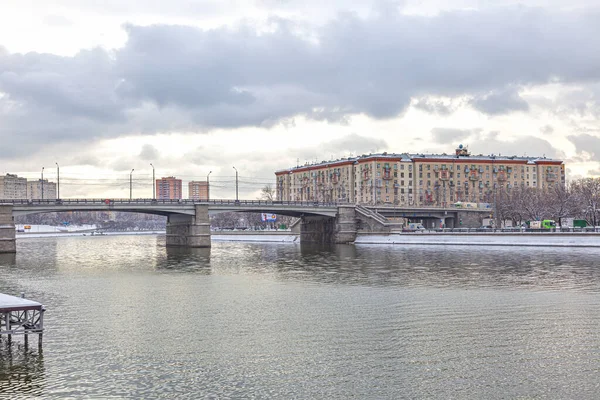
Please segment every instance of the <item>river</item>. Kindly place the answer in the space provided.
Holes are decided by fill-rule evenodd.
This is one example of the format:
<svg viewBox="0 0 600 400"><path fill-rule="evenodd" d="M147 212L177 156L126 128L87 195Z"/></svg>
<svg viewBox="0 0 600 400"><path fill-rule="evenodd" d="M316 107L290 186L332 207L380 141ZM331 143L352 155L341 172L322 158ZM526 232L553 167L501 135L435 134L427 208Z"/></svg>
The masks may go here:
<svg viewBox="0 0 600 400"><path fill-rule="evenodd" d="M26 349L21 338L0 342L0 398L113 398L136 399L169 398L394 399L523 399L527 398L594 399L600 397L600 249L370 245L323 247L286 243L214 242L211 249L166 249L164 236L36 237L17 241L17 255L0 254L0 292L40 301L46 306L44 343L40 352L34 335Z"/></svg>

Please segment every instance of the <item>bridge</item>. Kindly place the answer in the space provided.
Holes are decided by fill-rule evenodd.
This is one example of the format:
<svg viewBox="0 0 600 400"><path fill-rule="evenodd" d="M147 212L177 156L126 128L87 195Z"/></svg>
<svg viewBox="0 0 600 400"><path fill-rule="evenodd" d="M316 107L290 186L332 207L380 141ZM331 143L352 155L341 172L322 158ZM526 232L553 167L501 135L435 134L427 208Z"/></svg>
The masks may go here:
<svg viewBox="0 0 600 400"><path fill-rule="evenodd" d="M429 208L368 207L350 204L290 201L238 200L212 200L208 201L157 199L84 199L38 200L0 200L0 252L16 252L14 216L55 212L84 211L114 211L143 213L167 216L166 237L166 246L201 247L210 247L210 215L227 212L245 212L268 213L297 217L301 219L300 228L301 241L313 242L348 243L355 241L357 230L387 232L400 225L393 220L400 217L415 220L441 221L445 226L454 227L460 219L468 217L469 212L483 210L468 210Z"/></svg>

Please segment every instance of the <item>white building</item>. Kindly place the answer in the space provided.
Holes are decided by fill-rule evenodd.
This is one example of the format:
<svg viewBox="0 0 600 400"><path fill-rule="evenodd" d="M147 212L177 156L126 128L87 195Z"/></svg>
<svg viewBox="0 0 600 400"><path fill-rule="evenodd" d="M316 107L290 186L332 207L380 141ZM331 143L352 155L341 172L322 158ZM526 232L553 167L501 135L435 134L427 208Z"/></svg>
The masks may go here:
<svg viewBox="0 0 600 400"><path fill-rule="evenodd" d="M27 179L19 177L15 174L6 174L6 176L0 176L0 199L23 199L27 198Z"/></svg>

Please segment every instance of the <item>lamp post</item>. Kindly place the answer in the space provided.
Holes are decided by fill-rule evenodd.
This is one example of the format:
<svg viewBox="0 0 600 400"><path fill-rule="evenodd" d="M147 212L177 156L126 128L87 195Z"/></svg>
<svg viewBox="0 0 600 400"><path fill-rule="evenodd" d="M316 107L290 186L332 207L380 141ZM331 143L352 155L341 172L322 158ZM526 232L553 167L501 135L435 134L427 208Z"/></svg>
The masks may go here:
<svg viewBox="0 0 600 400"><path fill-rule="evenodd" d="M59 165L56 161L55 163L57 167L57 200L60 200L60 174Z"/></svg>
<svg viewBox="0 0 600 400"><path fill-rule="evenodd" d="M132 199L132 174L134 170L133 168L130 173L130 202Z"/></svg>
<svg viewBox="0 0 600 400"><path fill-rule="evenodd" d="M43 201L44 197L44 176L43 178L44 167L42 167L41 174L41 198Z"/></svg>
<svg viewBox="0 0 600 400"><path fill-rule="evenodd" d="M152 163L149 164L152 166L153 173L152 177L153 183L153 199L156 199L155 182L155 169Z"/></svg>
<svg viewBox="0 0 600 400"><path fill-rule="evenodd" d="M209 177L212 172L213 171L209 171L209 173L207 175L207 181L206 179L207 185L207 200L208 202L210 198L209 193L210 189L209 188Z"/></svg>
<svg viewBox="0 0 600 400"><path fill-rule="evenodd" d="M234 165L233 168L236 172L236 201L238 201L239 200L238 195L238 171Z"/></svg>

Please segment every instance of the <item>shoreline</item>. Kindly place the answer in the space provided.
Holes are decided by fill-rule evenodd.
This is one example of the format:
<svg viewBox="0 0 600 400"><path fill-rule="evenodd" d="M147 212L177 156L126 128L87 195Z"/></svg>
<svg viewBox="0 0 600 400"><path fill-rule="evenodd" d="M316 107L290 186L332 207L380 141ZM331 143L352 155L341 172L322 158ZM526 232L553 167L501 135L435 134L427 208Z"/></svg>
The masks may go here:
<svg viewBox="0 0 600 400"><path fill-rule="evenodd" d="M600 248L600 233L591 232L585 233L563 232L481 232L475 233L453 232L431 232L387 233L359 232L352 245L440 245L479 246L545 247L559 247ZM211 240L217 242L231 242L300 243L300 235L289 231L212 231ZM97 236L142 235L162 235L166 234L165 230L152 230L148 231L128 231L106 232L89 231L17 233L16 239L52 237Z"/></svg>

